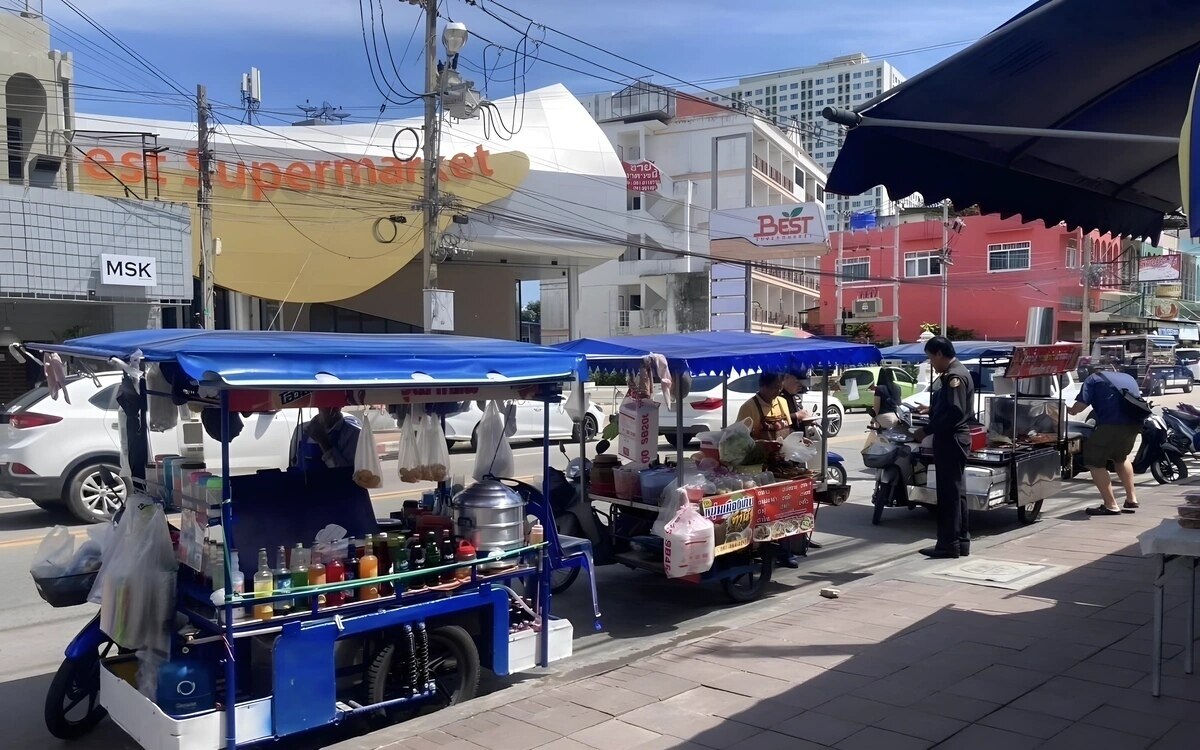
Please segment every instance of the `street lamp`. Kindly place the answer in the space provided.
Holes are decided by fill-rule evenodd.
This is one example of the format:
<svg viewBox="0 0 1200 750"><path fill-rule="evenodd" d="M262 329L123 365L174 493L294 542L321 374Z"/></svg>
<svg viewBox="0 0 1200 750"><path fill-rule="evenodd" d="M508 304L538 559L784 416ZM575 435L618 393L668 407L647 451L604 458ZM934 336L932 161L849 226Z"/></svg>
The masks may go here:
<svg viewBox="0 0 1200 750"><path fill-rule="evenodd" d="M467 42L469 35L466 25L460 22L452 22L447 24L443 31L442 38L443 45L448 55L453 56L457 56Z"/></svg>

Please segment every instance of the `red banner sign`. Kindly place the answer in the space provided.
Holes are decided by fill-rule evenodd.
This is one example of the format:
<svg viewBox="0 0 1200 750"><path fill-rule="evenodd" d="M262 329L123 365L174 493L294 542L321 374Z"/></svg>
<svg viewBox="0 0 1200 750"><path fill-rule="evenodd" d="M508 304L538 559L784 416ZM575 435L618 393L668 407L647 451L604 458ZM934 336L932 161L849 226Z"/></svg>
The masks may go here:
<svg viewBox="0 0 1200 750"><path fill-rule="evenodd" d="M1009 378L1028 378L1055 375L1075 370L1081 355L1081 344L1056 344L1054 345L1016 346L1005 374Z"/></svg>
<svg viewBox="0 0 1200 750"><path fill-rule="evenodd" d="M746 548L753 542L768 542L792 536L811 530L814 526L814 484L812 479L807 478L782 482L732 493L705 498L699 502L702 515L713 522L716 536L716 555L724 554Z"/></svg>
<svg viewBox="0 0 1200 750"><path fill-rule="evenodd" d="M623 166L627 179L627 190L641 193L658 191L661 183L661 172L654 163L645 160L637 162L623 162Z"/></svg>

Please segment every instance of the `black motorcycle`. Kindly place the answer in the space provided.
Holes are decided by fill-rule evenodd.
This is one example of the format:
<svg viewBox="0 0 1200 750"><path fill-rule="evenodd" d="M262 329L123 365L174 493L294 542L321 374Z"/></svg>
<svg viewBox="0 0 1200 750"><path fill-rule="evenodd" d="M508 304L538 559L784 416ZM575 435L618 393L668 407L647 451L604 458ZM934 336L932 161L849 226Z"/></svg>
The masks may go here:
<svg viewBox="0 0 1200 750"><path fill-rule="evenodd" d="M1162 418L1157 415L1152 415L1143 421L1139 447L1132 461L1134 474L1143 474L1148 470L1157 482L1162 484L1176 483L1188 477L1188 469L1183 457L1184 453L1172 438L1172 432ZM1081 440L1081 450L1072 459L1072 475L1079 474L1087 470L1083 463L1083 449L1095 428L1094 422L1090 420L1086 422L1071 422L1070 431L1079 433Z"/></svg>

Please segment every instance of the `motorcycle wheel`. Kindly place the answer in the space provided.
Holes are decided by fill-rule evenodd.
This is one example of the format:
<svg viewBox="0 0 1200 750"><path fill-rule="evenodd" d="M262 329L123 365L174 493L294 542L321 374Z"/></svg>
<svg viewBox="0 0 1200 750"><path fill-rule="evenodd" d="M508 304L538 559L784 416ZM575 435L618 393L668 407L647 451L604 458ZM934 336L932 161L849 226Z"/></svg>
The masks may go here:
<svg viewBox="0 0 1200 750"><path fill-rule="evenodd" d="M1164 456L1151 464L1150 471L1156 481L1161 484L1175 483L1188 477L1188 468L1180 456Z"/></svg>
<svg viewBox="0 0 1200 750"><path fill-rule="evenodd" d="M57 739L70 740L79 739L91 731L107 715L107 711L99 703L101 661L115 645L110 642L104 642L95 653L90 653L75 659L65 659L56 672L46 695L44 718L48 731Z"/></svg>
<svg viewBox="0 0 1200 750"><path fill-rule="evenodd" d="M882 519L883 511L887 504L890 491L890 485L878 481L873 492L872 501L873 506L872 525L880 525Z"/></svg>

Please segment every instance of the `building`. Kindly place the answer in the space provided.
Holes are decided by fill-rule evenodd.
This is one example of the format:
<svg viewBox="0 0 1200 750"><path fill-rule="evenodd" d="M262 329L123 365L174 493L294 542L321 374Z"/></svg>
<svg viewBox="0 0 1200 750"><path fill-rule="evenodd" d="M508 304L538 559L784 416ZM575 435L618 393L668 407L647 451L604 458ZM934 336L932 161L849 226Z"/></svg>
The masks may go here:
<svg viewBox="0 0 1200 750"><path fill-rule="evenodd" d="M1054 307L1060 340L1081 340L1084 250L1090 252L1092 271L1091 336L1187 326L1188 302L1163 298L1159 295L1181 293L1179 280L1171 290L1139 281L1139 266L1145 257L1174 253L1167 239L1154 249L1139 242L1052 226L993 215L953 216L945 232L950 261L947 272L948 326L973 332L970 337L1001 340L1024 340L1028 307ZM894 264L900 267L899 313L901 342L916 341L923 323L939 323L942 285L941 258L943 231L940 208L905 213L899 226L899 259L897 255L896 225L830 236L833 248L842 243L843 313L846 325L869 324L875 341L890 340L893 311L891 284ZM830 335L836 331L836 283L822 286L819 332ZM838 271L837 252L822 260L822 272L833 274ZM1195 264L1184 263L1183 286L1195 275Z"/></svg>
<svg viewBox="0 0 1200 750"><path fill-rule="evenodd" d="M825 172L804 150L796 133L786 133L769 123L666 88L639 82L618 93L594 96L584 102L619 155L629 175L624 207L628 223L628 243L620 259L580 274L579 315L582 336L665 333L724 327L773 331L783 326L802 326L806 312L815 306L819 292L816 255L828 249L821 231L818 246L798 253L791 248L775 251L738 247L736 238L710 243L712 223L725 219L756 228L753 217L741 218L738 212L771 206L818 205L824 198ZM548 343L566 338L565 281L542 282L542 337ZM768 267L752 270L750 298L746 298L745 261L770 260ZM731 278L743 279L730 296L719 293L719 286Z"/></svg>
<svg viewBox="0 0 1200 750"><path fill-rule="evenodd" d="M0 102L6 122L6 138L1 145L7 166L7 184L0 184L0 402L6 402L26 390L41 373L12 357L6 348L16 341L49 341L130 328L158 327L164 318L174 323L193 297L190 269L191 223L188 207L163 201L92 196L75 192L79 165L67 135L75 130L72 62L69 54L51 50L49 26L37 13L0 12L0 72L6 80Z"/></svg>
<svg viewBox="0 0 1200 750"><path fill-rule="evenodd" d="M740 79L737 84L697 94L710 102L748 107L766 113L782 126L794 128L799 132L802 144L827 174L831 170L844 138L838 127L822 118L821 112L826 106L856 108L907 79L887 61L872 61L862 53L841 56L816 65L779 71ZM825 204L830 231L848 227L851 213L886 215L894 212L892 201L883 187L876 187L869 193L854 197L830 196Z"/></svg>

